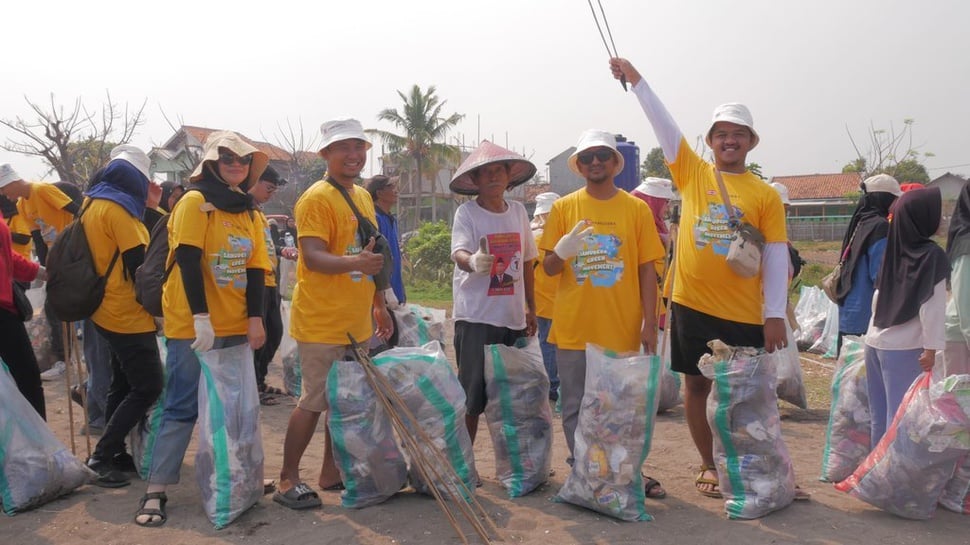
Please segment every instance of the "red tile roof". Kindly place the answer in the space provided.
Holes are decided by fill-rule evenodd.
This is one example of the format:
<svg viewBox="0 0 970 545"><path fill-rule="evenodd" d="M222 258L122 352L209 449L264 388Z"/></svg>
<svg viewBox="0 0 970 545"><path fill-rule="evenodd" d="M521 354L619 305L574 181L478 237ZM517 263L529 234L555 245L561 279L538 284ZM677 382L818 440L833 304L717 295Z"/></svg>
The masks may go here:
<svg viewBox="0 0 970 545"><path fill-rule="evenodd" d="M551 183L542 183L540 184L527 184L524 186L525 194L524 202L529 203L535 202L535 198L538 194L551 191Z"/></svg>
<svg viewBox="0 0 970 545"><path fill-rule="evenodd" d="M283 149L270 143L252 140L244 135L237 133L247 142L251 144L264 153L266 153L270 160L275 161L289 161L291 158L291 154ZM212 133L224 129L215 129L183 125L181 129L198 141L204 143L206 138Z"/></svg>
<svg viewBox="0 0 970 545"><path fill-rule="evenodd" d="M790 200L844 199L847 195L860 192L861 175L857 173L839 173L835 174L819 174L788 176L773 176L769 182L783 184L788 188Z"/></svg>

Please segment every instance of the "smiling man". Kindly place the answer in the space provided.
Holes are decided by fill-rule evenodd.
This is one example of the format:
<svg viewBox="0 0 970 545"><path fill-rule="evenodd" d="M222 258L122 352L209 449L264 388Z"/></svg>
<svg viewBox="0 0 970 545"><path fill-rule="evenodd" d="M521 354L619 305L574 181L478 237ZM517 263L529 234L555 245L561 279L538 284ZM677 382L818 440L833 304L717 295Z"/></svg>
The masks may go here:
<svg viewBox="0 0 970 545"><path fill-rule="evenodd" d="M721 497L713 456L713 439L706 415L706 400L713 382L700 374L697 364L702 354L710 352L707 341L719 339L730 345L760 347L772 352L787 345L785 322L788 262L787 239L784 209L777 191L746 169L746 155L760 143L748 108L742 104L730 103L716 107L705 140L713 152L714 164L706 162L693 151L669 113L632 64L625 59L615 58L609 62L615 78L624 77L630 83L658 138L675 184L682 196L682 228L676 241L673 298L669 328L672 369L685 375L685 416L702 464L694 485L703 496ZM720 171L736 217L755 226L767 240L759 273L752 278L743 278L734 273L726 261L730 235L729 216L717 182L716 171Z"/></svg>

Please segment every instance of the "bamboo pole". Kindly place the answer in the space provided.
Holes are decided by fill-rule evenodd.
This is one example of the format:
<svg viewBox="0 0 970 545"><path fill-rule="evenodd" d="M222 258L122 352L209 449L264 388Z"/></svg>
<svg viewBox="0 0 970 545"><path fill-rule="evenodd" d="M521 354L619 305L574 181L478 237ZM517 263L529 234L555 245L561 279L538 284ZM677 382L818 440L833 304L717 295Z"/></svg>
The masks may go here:
<svg viewBox="0 0 970 545"><path fill-rule="evenodd" d="M88 459L90 459L92 451L91 448L90 423L89 419L87 391L86 388L81 396L84 426L83 426ZM82 374L82 366L81 357L82 351L81 344L78 340L76 335L72 335L70 343L72 348L72 353L71 360L75 365L78 378L78 387L80 388L83 383L81 380ZM90 380L89 375L86 380Z"/></svg>
<svg viewBox="0 0 970 545"><path fill-rule="evenodd" d="M77 452L74 427L73 404L70 396L71 392L71 364L69 356L70 352L70 336L71 322L61 322L62 332L62 343L64 351L65 376L65 386L67 395L66 400L68 409L69 427L70 438L72 454L76 456Z"/></svg>

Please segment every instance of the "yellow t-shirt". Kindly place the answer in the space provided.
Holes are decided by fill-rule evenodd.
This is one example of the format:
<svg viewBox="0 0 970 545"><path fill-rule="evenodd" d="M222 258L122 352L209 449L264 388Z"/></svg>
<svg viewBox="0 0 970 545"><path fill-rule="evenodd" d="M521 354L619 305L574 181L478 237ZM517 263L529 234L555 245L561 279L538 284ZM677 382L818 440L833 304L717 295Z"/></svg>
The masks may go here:
<svg viewBox="0 0 970 545"><path fill-rule="evenodd" d="M536 308L536 316L552 320L553 316L556 293L560 276L558 275L552 277L546 274L542 265L542 260L545 254L541 254L537 260L537 265L534 271L534 293ZM541 234L535 238L537 249L541 241Z"/></svg>
<svg viewBox="0 0 970 545"><path fill-rule="evenodd" d="M268 271L270 267L265 246L265 239L258 219L248 211L233 213L223 211L206 202L201 192L188 191L168 217L169 241L168 263L173 262L175 249L182 244L201 248L203 252L202 272L205 295L211 322L216 336L221 337L247 334L248 317L245 293L247 284L246 269L261 269ZM186 297L180 269L176 263L164 286L162 298L166 337L173 339L193 339L195 335L192 313Z"/></svg>
<svg viewBox="0 0 970 545"><path fill-rule="evenodd" d="M262 211L255 211L256 215L264 235L264 239L271 270L266 273L265 278L265 287L277 287L276 272L278 269L278 257L276 251L275 243L273 240L268 220Z"/></svg>
<svg viewBox="0 0 970 545"><path fill-rule="evenodd" d="M23 207L21 211L30 230L39 229L47 246L51 246L60 232L74 220L74 215L62 208L71 203L71 199L63 192L53 184L33 182L29 184L31 189L29 198L21 200Z"/></svg>
<svg viewBox="0 0 970 545"><path fill-rule="evenodd" d="M554 202L545 226L540 248L551 253L557 242L581 220L592 221L593 232L586 240L577 257L566 262L560 275L549 341L562 349L584 350L588 341L614 351L634 351L640 348L640 333L643 320L638 269L640 265L664 258L664 252L649 207L642 201L621 190L608 200L594 199L582 188Z"/></svg>
<svg viewBox="0 0 970 545"><path fill-rule="evenodd" d="M726 259L731 234L728 224L728 216L714 173L714 166L700 158L682 138L677 159L669 165L673 180L682 196L681 227L677 242L673 301L693 309L726 320L750 324L763 324L763 299L761 274L751 278L743 278L735 274L727 264ZM770 243L787 241L784 209L778 193L769 185L751 173L737 174L721 172L725 186L738 218L755 226Z"/></svg>
<svg viewBox="0 0 970 545"><path fill-rule="evenodd" d="M12 238L12 249L26 259L31 259L31 251L32 243L29 225L22 214L18 212L19 213L8 219L11 235L22 235L27 237L28 241L22 244L17 242L16 238ZM18 201L18 209L20 208Z"/></svg>
<svg viewBox="0 0 970 545"><path fill-rule="evenodd" d="M141 245L147 246L149 239L148 233L141 221L131 215L117 203L102 199L93 199L81 218L97 272L104 275L116 251L120 252L105 286L105 294L101 304L90 318L99 326L109 331L125 334L152 332L156 330L152 317L135 299L134 280L131 276L125 277L122 254Z"/></svg>
<svg viewBox="0 0 970 545"><path fill-rule="evenodd" d="M297 281L293 296L290 332L292 337L300 342L349 345L348 332L359 342L369 339L373 331L371 311L375 289L373 278L356 271L342 274L327 274L311 271L307 266L301 251L297 263ZM326 243L330 253L339 256L358 255L362 249L356 217L339 191L322 179L309 188L298 200L294 210L298 234L301 240L310 237L321 239ZM355 185L351 197L362 214L376 224L376 215L372 200L366 190Z"/></svg>

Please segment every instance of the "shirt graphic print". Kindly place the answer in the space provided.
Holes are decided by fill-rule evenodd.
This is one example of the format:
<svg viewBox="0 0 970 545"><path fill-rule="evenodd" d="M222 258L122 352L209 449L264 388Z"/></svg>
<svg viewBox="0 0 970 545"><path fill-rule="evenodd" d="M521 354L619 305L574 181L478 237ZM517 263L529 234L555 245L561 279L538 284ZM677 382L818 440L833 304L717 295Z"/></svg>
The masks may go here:
<svg viewBox="0 0 970 545"><path fill-rule="evenodd" d="M624 241L612 234L590 234L584 240L584 244L577 256L572 263L572 268L577 284L582 284L588 279L593 287L611 287L621 280L625 267L619 251Z"/></svg>
<svg viewBox="0 0 970 545"><path fill-rule="evenodd" d="M223 248L211 255L210 264L217 287L223 287L231 286L240 289L245 289L247 283L246 272L246 265L253 250L253 241L248 238L230 234L228 237L229 249Z"/></svg>
<svg viewBox="0 0 970 545"><path fill-rule="evenodd" d="M486 236L489 254L495 257L490 273L490 280L487 295L491 296L514 295L515 291L515 282L522 277L522 257L520 233L516 232L490 234Z"/></svg>
<svg viewBox="0 0 970 545"><path fill-rule="evenodd" d="M708 202L707 213L699 215L693 228L695 246L699 251L709 245L715 254L725 256L727 255L735 231L731 226L730 217L727 213L726 206L722 203ZM740 222L743 217L743 212L735 207L735 215Z"/></svg>

